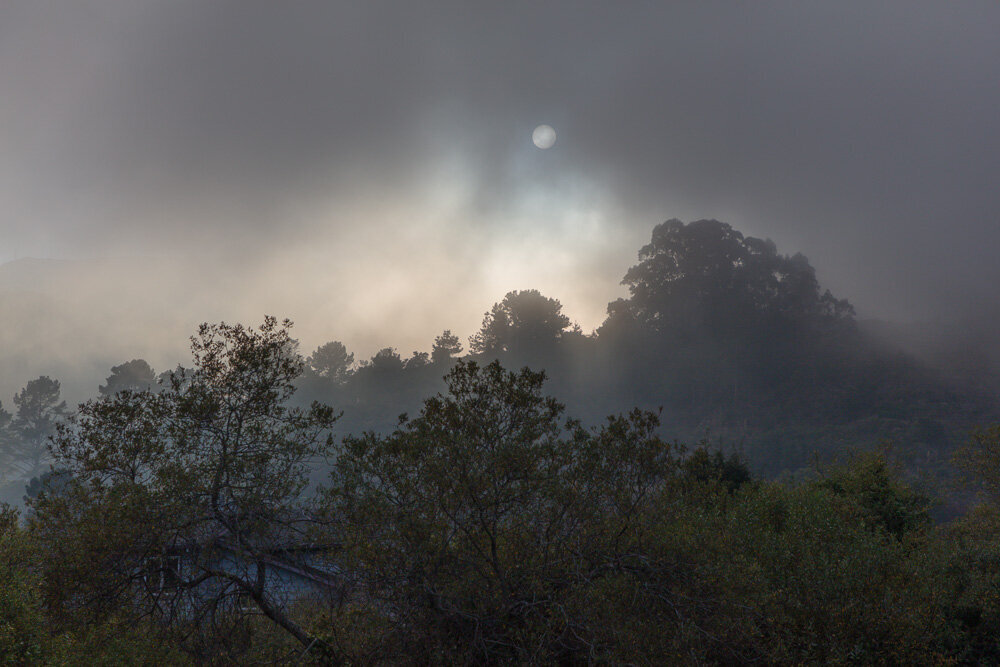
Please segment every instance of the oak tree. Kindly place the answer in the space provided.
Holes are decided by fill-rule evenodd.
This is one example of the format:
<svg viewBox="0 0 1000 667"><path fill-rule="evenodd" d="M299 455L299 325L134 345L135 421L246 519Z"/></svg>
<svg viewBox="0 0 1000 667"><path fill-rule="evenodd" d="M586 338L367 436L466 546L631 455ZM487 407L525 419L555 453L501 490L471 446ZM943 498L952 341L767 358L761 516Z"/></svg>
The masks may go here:
<svg viewBox="0 0 1000 667"><path fill-rule="evenodd" d="M312 525L312 502L306 492L310 464L331 450L330 430L337 417L330 407L316 403L306 409L288 406L304 364L289 333L290 322L269 317L256 329L229 324L203 325L192 339L192 367L172 372L159 392L124 390L83 403L71 423L60 428L51 448L57 463L73 477L57 495L43 492L33 502L32 526L41 551L48 603L55 613L89 619L112 613L154 618L171 624L223 629L215 638L230 636L248 623L248 611L258 612L306 646L315 639L291 616L272 580L275 566L295 565Z"/></svg>

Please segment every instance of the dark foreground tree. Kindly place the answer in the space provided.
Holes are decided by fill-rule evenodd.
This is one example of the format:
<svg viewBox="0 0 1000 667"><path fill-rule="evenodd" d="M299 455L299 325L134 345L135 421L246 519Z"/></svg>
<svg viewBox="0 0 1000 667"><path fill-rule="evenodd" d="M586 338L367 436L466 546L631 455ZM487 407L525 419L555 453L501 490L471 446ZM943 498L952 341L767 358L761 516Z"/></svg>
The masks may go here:
<svg viewBox="0 0 1000 667"><path fill-rule="evenodd" d="M328 622L330 639L348 659L359 661L536 662L597 659L607 653L590 595L617 595L620 581L649 576L648 586L659 586L643 551L644 525L657 498L683 481L679 450L656 437L657 415L637 411L626 417L610 418L600 430L588 431L562 416L563 406L542 394L543 373L505 371L497 361L485 367L461 360L447 377L449 392L426 401L420 415L388 436L370 434L347 438L333 474L329 513L344 541L338 560L358 581L353 602Z"/></svg>
<svg viewBox="0 0 1000 667"><path fill-rule="evenodd" d="M178 644L199 664L288 660L293 637L314 649L295 647L295 655L362 664L998 664L1000 627L1000 510L995 499L949 526L930 525L927 498L904 482L884 456L863 455L803 483L752 481L738 458L665 443L656 436L657 415L636 411L589 431L563 417L561 404L541 394L543 375L460 361L447 378L448 392L427 400L419 416L390 434L347 438L335 464L331 487L312 506L301 495L306 455L328 452L329 408L300 412L283 407L299 362L285 330L269 319L259 332L235 327L206 327L195 340L195 370L174 373L169 386L159 394L124 392L85 405L74 428L61 431L56 447L73 474L61 488L42 484L26 533L7 511L0 513L0 657L20 663L178 664ZM285 608L265 584L274 565L300 565L288 540L318 523L338 536L339 545L311 544L339 566L333 599L311 609ZM981 433L964 455L967 465L995 493L996 428Z"/></svg>
<svg viewBox="0 0 1000 667"><path fill-rule="evenodd" d="M38 664L44 659L45 628L42 611L37 599L36 582L30 570L31 554L18 526L18 517L16 511L6 505L0 505L0 620L0 663L9 665Z"/></svg>
<svg viewBox="0 0 1000 667"><path fill-rule="evenodd" d="M70 425L60 428L53 444L53 456L73 478L56 494L43 492L33 501L32 529L40 550L47 602L57 618L80 621L116 615L151 617L178 628L194 628L189 645L206 654L212 643L241 635L254 611L269 619L305 646L314 639L294 621L272 583L272 567L293 560L311 525L311 504L304 494L310 464L332 447L329 430L337 417L329 407L314 403L308 410L287 407L304 364L288 331L292 323L268 317L257 330L237 325L202 325L192 340L193 366L170 374L168 384L158 392L125 390L84 403Z"/></svg>
<svg viewBox="0 0 1000 667"><path fill-rule="evenodd" d="M989 556L996 522L969 525L960 548L935 536L928 521L927 499L903 483L883 457L863 456L819 479L796 484L752 482L741 461L699 448L689 453L656 437L657 416L637 411L589 431L562 417L562 405L541 393L543 375L460 361L447 378L448 392L426 401L420 415L389 434L347 438L335 465L328 512L344 541L335 558L354 581L341 604L313 624L344 659L362 664L585 664L918 664L991 662L996 652L995 556ZM979 554L975 572L958 563L969 554Z"/></svg>

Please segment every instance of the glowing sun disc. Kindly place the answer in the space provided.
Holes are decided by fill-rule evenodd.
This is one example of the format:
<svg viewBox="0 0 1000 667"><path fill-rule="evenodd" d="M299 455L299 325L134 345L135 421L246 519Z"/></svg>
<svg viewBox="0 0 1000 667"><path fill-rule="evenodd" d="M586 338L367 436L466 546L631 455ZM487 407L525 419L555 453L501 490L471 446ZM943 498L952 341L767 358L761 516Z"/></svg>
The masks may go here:
<svg viewBox="0 0 1000 667"><path fill-rule="evenodd" d="M556 140L556 132L551 126L544 124L536 127L532 134L532 140L535 146L544 150L552 147Z"/></svg>

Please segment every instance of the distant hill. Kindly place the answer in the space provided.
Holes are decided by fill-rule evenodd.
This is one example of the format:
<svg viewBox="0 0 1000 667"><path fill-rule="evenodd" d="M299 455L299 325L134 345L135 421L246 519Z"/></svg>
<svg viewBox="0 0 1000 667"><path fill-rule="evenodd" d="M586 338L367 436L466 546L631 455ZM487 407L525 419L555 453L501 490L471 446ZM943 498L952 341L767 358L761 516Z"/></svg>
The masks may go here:
<svg viewBox="0 0 1000 667"><path fill-rule="evenodd" d="M905 351L954 380L973 383L995 391L1000 391L1000 318L984 315L974 320L938 320L903 323L871 319L860 321L859 325L864 332L887 347Z"/></svg>

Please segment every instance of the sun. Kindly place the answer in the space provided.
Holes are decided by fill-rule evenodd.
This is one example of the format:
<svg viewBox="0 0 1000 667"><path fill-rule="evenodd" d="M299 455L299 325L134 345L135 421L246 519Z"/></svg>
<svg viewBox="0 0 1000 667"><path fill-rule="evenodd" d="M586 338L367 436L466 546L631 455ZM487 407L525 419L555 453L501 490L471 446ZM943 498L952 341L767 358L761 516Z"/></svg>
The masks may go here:
<svg viewBox="0 0 1000 667"><path fill-rule="evenodd" d="M554 144L556 140L556 132L552 127L546 124L543 124L536 127L532 134L532 140L535 146L543 150L551 148Z"/></svg>

